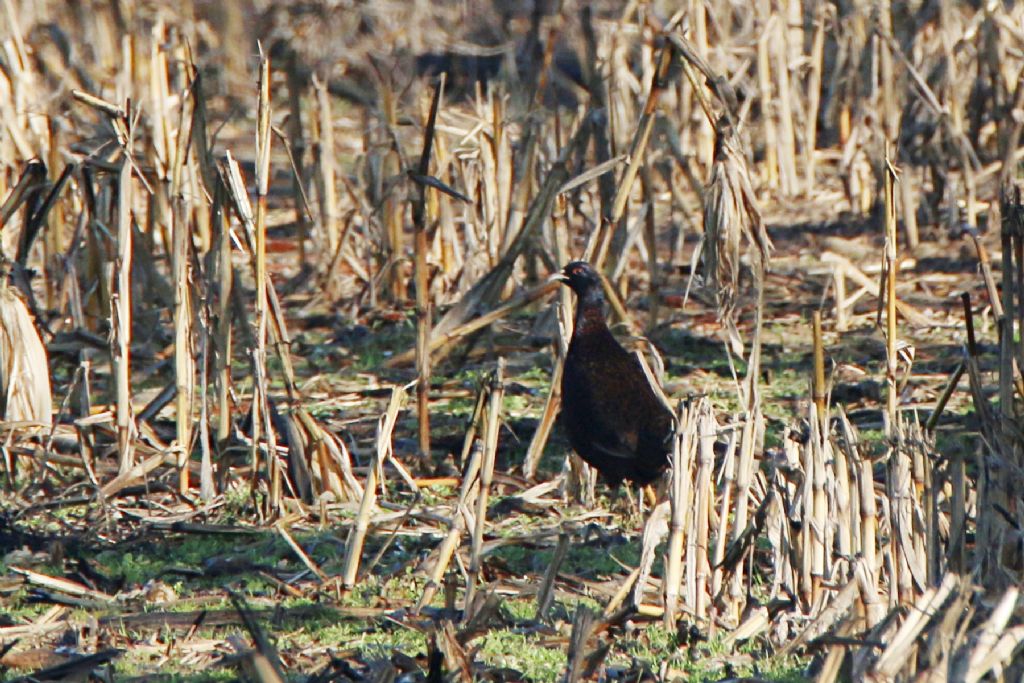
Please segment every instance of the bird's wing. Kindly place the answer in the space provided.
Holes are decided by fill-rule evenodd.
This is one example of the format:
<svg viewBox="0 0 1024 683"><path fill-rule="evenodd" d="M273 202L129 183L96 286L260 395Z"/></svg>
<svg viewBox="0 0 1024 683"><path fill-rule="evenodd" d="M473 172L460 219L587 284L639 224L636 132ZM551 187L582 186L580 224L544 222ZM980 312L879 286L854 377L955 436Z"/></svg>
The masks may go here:
<svg viewBox="0 0 1024 683"><path fill-rule="evenodd" d="M670 446L674 417L668 400L640 353L630 355L619 372L620 380L628 388L629 401L628 405L611 406L605 405L604 409L609 412L609 422L616 426L616 433L623 448L628 448L634 457L651 452L665 452Z"/></svg>
<svg viewBox="0 0 1024 683"><path fill-rule="evenodd" d="M593 369L597 364L588 359L589 369L571 362L564 367L562 409L567 419L566 424L575 441L594 447L614 458L632 458L631 448L635 448L637 441L635 432L632 439L625 435L620 423L621 406L616 406L601 389L592 384Z"/></svg>
<svg viewBox="0 0 1024 683"><path fill-rule="evenodd" d="M590 408L598 419L597 423L605 427L602 435L595 435L594 446L604 454L614 458L627 459L635 458L641 439L640 431L644 422L643 413L648 411L653 400L646 395L646 381L639 366L631 355L624 353L620 356L609 358L606 366L607 374L613 381L616 391L593 392L590 398Z"/></svg>
<svg viewBox="0 0 1024 683"><path fill-rule="evenodd" d="M576 444L602 456L619 460L634 460L640 451L649 450L650 431L657 431L660 438L671 431L671 411L653 375L640 358L626 351L608 334L588 338L583 345L570 349L563 375L563 409L566 413L567 424ZM659 444L654 451L664 447Z"/></svg>
<svg viewBox="0 0 1024 683"><path fill-rule="evenodd" d="M632 460L636 458L636 445L630 446L623 445L620 441L613 445L596 441L592 443L592 447L603 454L617 459ZM622 436L621 434L616 436Z"/></svg>

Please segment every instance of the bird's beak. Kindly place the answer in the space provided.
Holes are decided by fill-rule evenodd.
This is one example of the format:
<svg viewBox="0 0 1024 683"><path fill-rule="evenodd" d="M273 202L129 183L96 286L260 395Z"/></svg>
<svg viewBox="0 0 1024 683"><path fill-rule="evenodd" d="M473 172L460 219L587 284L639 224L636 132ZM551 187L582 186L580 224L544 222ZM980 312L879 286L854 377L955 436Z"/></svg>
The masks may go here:
<svg viewBox="0 0 1024 683"><path fill-rule="evenodd" d="M569 279L564 273L560 272L556 272L551 274L547 280L548 283L555 282L559 282L564 283L569 281Z"/></svg>

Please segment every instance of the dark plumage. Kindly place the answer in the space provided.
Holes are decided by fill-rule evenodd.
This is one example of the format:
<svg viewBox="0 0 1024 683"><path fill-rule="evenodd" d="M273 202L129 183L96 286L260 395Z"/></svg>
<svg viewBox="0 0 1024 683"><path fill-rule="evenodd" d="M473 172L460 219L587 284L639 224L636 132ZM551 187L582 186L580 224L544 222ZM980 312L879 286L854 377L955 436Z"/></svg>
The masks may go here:
<svg viewBox="0 0 1024 683"><path fill-rule="evenodd" d="M612 335L605 321L605 299L599 275L587 262L574 262L567 264L558 278L577 294L574 329L567 353L562 380L562 421L574 449L584 460L597 469L613 488L625 479L643 485L652 482L666 466L671 445L673 416L670 411L656 395L638 359L623 348Z"/></svg>

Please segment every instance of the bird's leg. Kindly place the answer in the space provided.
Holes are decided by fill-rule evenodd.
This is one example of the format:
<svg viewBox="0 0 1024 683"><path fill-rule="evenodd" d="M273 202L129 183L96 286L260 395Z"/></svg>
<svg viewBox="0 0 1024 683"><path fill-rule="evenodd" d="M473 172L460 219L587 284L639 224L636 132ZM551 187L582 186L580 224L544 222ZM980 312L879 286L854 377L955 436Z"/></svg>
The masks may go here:
<svg viewBox="0 0 1024 683"><path fill-rule="evenodd" d="M626 519L626 523L631 526L638 524L642 525L644 517L644 499L642 493L642 488L637 490L642 494L638 497L635 497L633 491L633 484L630 482L624 482L621 489L625 492L626 504L626 509L624 512ZM622 501L621 496L617 500Z"/></svg>
<svg viewBox="0 0 1024 683"><path fill-rule="evenodd" d="M650 483L641 487L642 495L646 500L649 506L653 509L657 504L658 497L655 489Z"/></svg>
<svg viewBox="0 0 1024 683"><path fill-rule="evenodd" d="M635 524L636 504L632 489L632 485L628 482L624 482L616 490L616 507L623 516L625 526L632 526Z"/></svg>

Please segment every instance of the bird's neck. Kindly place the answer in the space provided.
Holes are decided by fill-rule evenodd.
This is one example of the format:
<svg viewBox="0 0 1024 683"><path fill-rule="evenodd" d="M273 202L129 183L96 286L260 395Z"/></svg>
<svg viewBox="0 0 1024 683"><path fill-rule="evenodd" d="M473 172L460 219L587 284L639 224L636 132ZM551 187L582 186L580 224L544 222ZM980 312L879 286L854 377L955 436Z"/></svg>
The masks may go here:
<svg viewBox="0 0 1024 683"><path fill-rule="evenodd" d="M585 292L579 297L574 324L575 331L580 334L601 329L607 329L605 317L605 298L598 287Z"/></svg>

